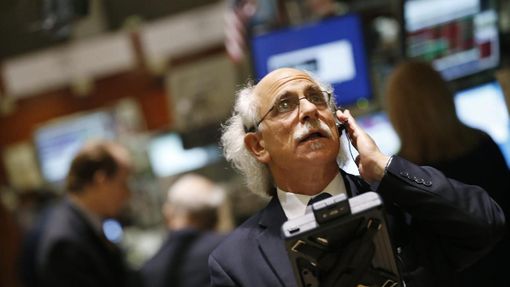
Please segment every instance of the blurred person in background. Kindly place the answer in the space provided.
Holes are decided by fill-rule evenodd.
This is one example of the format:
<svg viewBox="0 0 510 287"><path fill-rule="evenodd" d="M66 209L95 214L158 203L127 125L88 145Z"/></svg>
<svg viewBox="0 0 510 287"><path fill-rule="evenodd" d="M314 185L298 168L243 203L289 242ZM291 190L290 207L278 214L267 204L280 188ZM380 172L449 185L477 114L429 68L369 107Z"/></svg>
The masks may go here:
<svg viewBox="0 0 510 287"><path fill-rule="evenodd" d="M39 286L50 287L87 286L135 286L139 282L134 273L130 271L125 262L121 249L107 238L102 227L103 220L117 217L130 198L130 193L127 182L131 172L131 160L128 151L120 144L108 141L96 141L85 144L72 161L66 181L66 196L51 212L45 224L37 255L37 275Z"/></svg>
<svg viewBox="0 0 510 287"><path fill-rule="evenodd" d="M21 286L19 281L17 265L18 267L18 256L20 252L20 247L21 231L11 211L5 206L3 201L0 199L0 286L16 287Z"/></svg>
<svg viewBox="0 0 510 287"><path fill-rule="evenodd" d="M47 188L35 188L26 190L19 196L19 203L16 210L22 230L21 254L19 260L21 280L24 287L38 287L36 273L37 266L36 259L40 240L48 218L59 198L56 192Z"/></svg>
<svg viewBox="0 0 510 287"><path fill-rule="evenodd" d="M447 176L465 183L483 187L502 208L508 221L510 201L510 173L505 160L498 146L489 135L480 130L469 127L462 123L457 116L455 108L454 96L441 76L430 64L418 61L404 61L397 66L390 76L387 85L385 96L386 107L389 118L401 141L400 156L418 164L431 166L440 170ZM491 253L473 266L465 270L460 277L460 286L505 286L508 282L508 265L507 260L510 253L510 242L507 229L506 237L493 249Z"/></svg>
<svg viewBox="0 0 510 287"><path fill-rule="evenodd" d="M449 178L438 170L428 166L419 166L400 157L384 155L369 135L359 127L349 111L335 111L333 90L305 71L289 68L281 68L271 72L255 85L249 84L237 93L233 114L224 127L221 139L225 156L244 176L248 186L253 192L271 197L267 205L238 227L213 251L209 258L212 286L296 286L296 281L281 233L281 226L286 220L304 216L309 200L329 194L334 195L344 194L351 197L370 191L378 192L384 202L393 244L399 258L398 262L407 286L455 286L452 277L456 271L479 259L501 239L504 227L504 215L500 208L481 187L465 184ZM348 174L339 167L343 147L336 124L337 120L344 124L347 135L359 154L356 160L360 176ZM318 279L323 286L335 286L345 276L337 271L325 270ZM355 270L359 276L370 270ZM358 276L353 283L361 283ZM372 286L373 282L363 283Z"/></svg>
<svg viewBox="0 0 510 287"><path fill-rule="evenodd" d="M161 248L142 268L145 286L150 287L170 286L179 287L189 286L190 287L209 286L209 272L207 262L208 256L225 236L217 231L221 215L221 209L224 205L226 196L224 190L207 178L196 174L188 174L179 178L168 190L167 199L163 207L163 211L169 233Z"/></svg>

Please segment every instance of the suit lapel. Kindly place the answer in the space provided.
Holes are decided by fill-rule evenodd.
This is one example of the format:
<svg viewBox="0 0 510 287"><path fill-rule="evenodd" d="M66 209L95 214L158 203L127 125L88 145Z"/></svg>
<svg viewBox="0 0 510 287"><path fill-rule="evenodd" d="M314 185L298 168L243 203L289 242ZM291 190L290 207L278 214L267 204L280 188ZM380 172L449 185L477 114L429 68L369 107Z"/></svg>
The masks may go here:
<svg viewBox="0 0 510 287"><path fill-rule="evenodd" d="M277 196L273 196L267 207L263 211L260 218L259 225L261 232L257 239L263 256L266 260L280 282L284 286L296 286L296 280L294 276L285 246L281 233L281 226L287 219L283 210L278 200ZM357 177L348 174L340 169L341 174L343 177L349 197L355 196L366 191L370 190L370 186Z"/></svg>
<svg viewBox="0 0 510 287"><path fill-rule="evenodd" d="M372 188L365 182L359 177L352 175L347 173L341 169L340 168L340 172L344 180L344 182L348 196L349 197L353 197L365 192L372 190Z"/></svg>
<svg viewBox="0 0 510 287"><path fill-rule="evenodd" d="M74 226L75 230L80 233L82 241L87 244L93 244L95 252L101 252L102 256L107 256L110 260L114 260L118 262L122 262L122 253L118 246L113 243L107 239L102 231L98 231L94 229L89 221L82 212L76 206L67 200L66 204L69 211L75 219L74 221L75 225Z"/></svg>
<svg viewBox="0 0 510 287"><path fill-rule="evenodd" d="M280 282L284 286L296 286L296 282L291 267L282 237L281 232L281 226L287 219L281 206L276 196L273 197L261 216L259 223L262 230L257 239L263 256L268 262Z"/></svg>

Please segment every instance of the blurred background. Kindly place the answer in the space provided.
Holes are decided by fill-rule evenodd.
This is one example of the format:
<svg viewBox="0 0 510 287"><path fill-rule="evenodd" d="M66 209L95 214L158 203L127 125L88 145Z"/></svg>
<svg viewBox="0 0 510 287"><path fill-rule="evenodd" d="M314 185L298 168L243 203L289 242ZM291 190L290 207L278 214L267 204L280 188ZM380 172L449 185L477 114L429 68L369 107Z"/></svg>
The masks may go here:
<svg viewBox="0 0 510 287"><path fill-rule="evenodd" d="M398 61L405 58L417 58L432 62L454 90L457 111L462 121L487 132L498 143L510 166L510 127L508 107L510 100L510 0L337 0L145 0L1 0L0 5L0 197L3 207L2 223L13 236L0 236L0 248L4 254L16 256L16 243L51 203L64 194L63 183L71 159L82 144L89 139L102 138L119 140L129 148L135 160L135 171L131 183L133 195L129 211L123 219L119 240L128 250L128 259L133 266L139 266L157 250L165 233L161 209L167 189L178 176L190 172L204 175L219 183L227 190L230 203L231 224L224 226L225 230L232 228L254 213L267 201L247 191L242 180L224 159L218 143L221 124L230 115L235 91L248 79L258 80L271 70L284 66L306 68L334 86L340 107L351 109L361 124L388 154L398 152L400 143L388 120L382 103L385 80ZM358 173L350 162L345 169ZM10 268L0 268L7 274Z"/></svg>

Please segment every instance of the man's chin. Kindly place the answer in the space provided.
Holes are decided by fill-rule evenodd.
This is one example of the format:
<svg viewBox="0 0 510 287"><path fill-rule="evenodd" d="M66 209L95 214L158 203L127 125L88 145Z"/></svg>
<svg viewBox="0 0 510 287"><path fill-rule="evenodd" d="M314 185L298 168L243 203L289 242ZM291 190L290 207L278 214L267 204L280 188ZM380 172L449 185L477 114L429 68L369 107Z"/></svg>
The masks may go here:
<svg viewBox="0 0 510 287"><path fill-rule="evenodd" d="M296 153L298 157L307 159L320 161L325 160L329 160L336 159L338 152L334 150L328 142L323 140L314 140L301 143L297 146Z"/></svg>

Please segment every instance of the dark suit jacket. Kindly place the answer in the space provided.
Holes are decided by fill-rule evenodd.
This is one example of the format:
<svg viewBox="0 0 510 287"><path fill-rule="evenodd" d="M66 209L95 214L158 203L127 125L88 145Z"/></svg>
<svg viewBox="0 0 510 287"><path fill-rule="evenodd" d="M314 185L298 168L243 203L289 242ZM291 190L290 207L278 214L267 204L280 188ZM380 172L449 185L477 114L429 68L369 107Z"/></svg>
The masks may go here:
<svg viewBox="0 0 510 287"><path fill-rule="evenodd" d="M119 248L102 237L91 227L82 214L67 200L63 200L54 209L45 224L37 256L37 275L39 282L39 286L58 287L81 286L85 287L114 286L127 286L126 282L135 283L134 278L128 278L130 275Z"/></svg>
<svg viewBox="0 0 510 287"><path fill-rule="evenodd" d="M447 178L436 169L417 166L398 157L394 157L376 191L381 195L385 203L393 242L402 260L407 286L453 286L453 271L458 270L472 263L488 251L501 236L504 224L504 216L499 206L479 187L466 185ZM249 219L239 227L215 249L209 258L212 286L296 286L296 282L289 262L281 235L281 225L287 219L276 195L267 206ZM358 177L342 172L348 193L351 197L367 191L371 188Z"/></svg>
<svg viewBox="0 0 510 287"><path fill-rule="evenodd" d="M154 287L177 286L177 281L179 282L178 287L197 287L210 285L208 265L207 263L208 257L212 251L220 242L226 236L211 232L203 232L196 230L189 229L185 230L175 231L170 232L168 237L159 250L141 269L144 281L146 287ZM179 251L183 253L178 255Z"/></svg>
<svg viewBox="0 0 510 287"><path fill-rule="evenodd" d="M459 157L439 162L426 163L442 171L448 177L470 184L478 185L484 188L489 194L500 206L503 210L506 218L510 218L510 171L504 158L499 148L489 135L481 132L482 135L479 144L472 150ZM507 220L507 230L505 238L497 244L495 248L487 255L474 265L463 271L460 278L461 286L465 287L476 286L502 286L509 285L508 272L510 269L508 266L508 260L510 256L510 237Z"/></svg>

